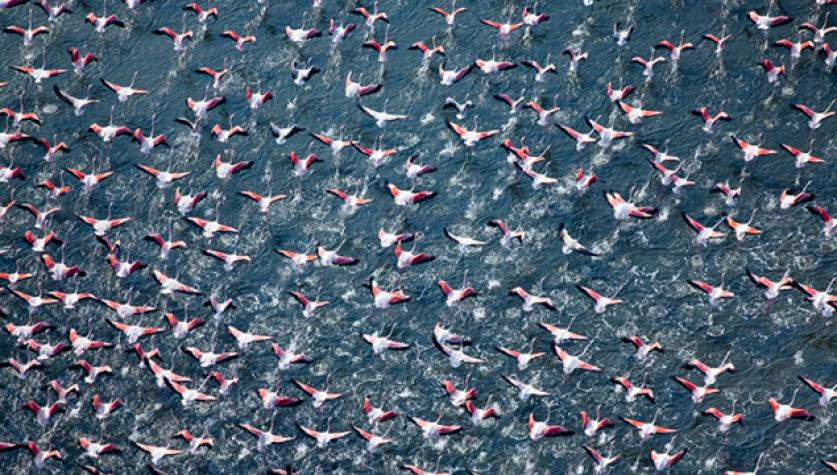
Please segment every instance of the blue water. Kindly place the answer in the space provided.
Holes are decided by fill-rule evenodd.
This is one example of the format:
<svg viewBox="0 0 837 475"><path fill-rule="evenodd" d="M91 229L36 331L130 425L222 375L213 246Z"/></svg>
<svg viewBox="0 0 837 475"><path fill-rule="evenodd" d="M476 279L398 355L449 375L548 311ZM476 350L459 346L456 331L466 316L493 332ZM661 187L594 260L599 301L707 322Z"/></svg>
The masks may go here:
<svg viewBox="0 0 837 475"><path fill-rule="evenodd" d="M654 472L649 451L689 450L673 473L708 473L752 469L762 453L761 473L794 474L825 473L820 459L837 460L834 406L819 408L816 394L798 380L800 374L827 386L837 384L833 317L822 317L797 289L785 291L771 304L747 278L745 268L777 280L787 269L792 278L823 291L835 273L835 237L824 238L821 222L801 206L780 211L777 199L784 188L809 186L817 204L837 214L834 158L836 118L813 130L791 104L800 102L822 112L836 96L834 73L809 49L797 61L771 43L785 37L795 41L802 22L823 23L829 8L808 0L776 2L539 2L537 9L553 16L530 31L515 30L506 43L478 19L519 19L522 3L467 0L452 30L422 2L383 0L377 6L392 22L376 24L374 37L398 43L385 64L361 44L368 33L352 2L326 1L317 11L307 2L215 2L221 17L202 28L190 12L185 23L196 34L184 53L174 53L168 37L151 34L159 26L181 30L181 3L156 0L131 11L122 3L106 6L128 24L99 35L82 18L92 10L101 16L102 2L78 2L27 49L17 35L2 35L0 105L17 109L21 91L26 111L40 114L44 125L23 124L26 134L64 140L72 150L49 164L39 146L24 142L2 149L2 163L22 166L27 179L2 185L0 200L62 208L45 225L64 240L63 258L85 270L88 276L55 283L21 236L35 224L28 212L13 207L2 225L0 271L37 272L15 288L30 294L78 288L103 298L155 306L156 312L123 320L167 328L162 311L208 320L180 341L168 331L140 340L146 350L160 348L159 364L193 379L187 386L219 397L218 402L181 406L178 394L158 386L105 318L121 320L104 306L86 300L73 311L54 305L38 309L31 319L56 326L34 338L40 342L66 340L70 327L117 347L84 354L85 359L115 369L91 385L83 383L66 351L23 379L3 368L1 441L28 441L60 450L65 461L50 460L44 471L77 473L81 462L119 473L142 473L151 459L131 442L185 449L185 442L171 437L182 428L215 439L214 449L164 459L158 468L168 473L256 473L289 465L304 473L396 473L407 463L432 471L498 473L593 473L582 444L621 455L611 473ZM409 44L434 37L446 50L446 68L462 68L477 59L554 61L559 72L536 84L533 71L523 67L488 76L476 69L452 87L442 87L435 73L440 57L425 65ZM175 186L161 190L135 164L192 173L179 186L210 194L191 214L235 226L241 233L206 239L178 213L172 201ZM206 369L179 349L181 345L216 351L239 351L225 325L264 335L311 357L312 364L281 371L268 343L253 343L240 358ZM107 234L121 241L120 259L142 259L150 268L119 280L105 261L106 251L75 213L102 218L133 216L135 220ZM272 121L373 146L379 141L398 152L378 169L352 148L336 155L303 132L275 145L267 125ZM232 71L221 93L227 102L210 112L199 139L173 119L190 116L185 99L202 99L212 79L192 72L201 65L220 69L226 58ZM593 340L582 358L602 368L601 373L563 373L540 322L564 326ZM86 129L92 123L106 124L114 104L114 122L148 132L152 115L172 146L144 158L126 136L106 145ZM704 378L682 364L694 357L717 366L728 352L738 372L718 377L716 393L697 405L671 377ZM709 226L728 212L764 231L739 243L727 228L725 240L700 247L679 215L684 211ZM499 144L506 138L549 154L535 169L559 180L556 185L533 191L530 180L509 165ZM695 185L676 195L662 186L639 143L670 149ZM581 152L552 122L587 132L586 116L637 135L604 149L593 143ZM356 426L396 439L371 456L356 433L318 449L295 425L340 431ZM316 409L308 399L298 407L263 410L257 388L307 399L291 379L344 395ZM30 398L44 405L56 397L41 388L52 378L82 388L43 429L21 405ZM347 72L362 83L381 82L382 90L359 101L370 108L410 116L381 130L343 94ZM379 230L419 233L412 245L436 260L399 271L392 248L382 249L375 235ZM494 405L502 417L478 427L444 395L442 380L477 389L476 406ZM473 341L464 351L486 363L453 367L431 342L432 329L439 322ZM324 268L311 263L298 273L274 249L314 253L316 242L361 261L352 267ZM631 57L645 57L662 38L677 43L681 33L696 49L685 51L678 65L658 64L648 82ZM62 178L73 190L55 201L34 184L45 178L60 183L62 167L116 172L88 193L67 173ZM601 193L611 189L660 210L652 220L617 222ZM607 82L638 87L627 102L664 113L633 126L605 95ZM561 107L542 128L531 109L512 114L491 96L501 92ZM401 288L413 298L408 303L380 311L363 285L371 275L386 289ZM575 435L530 442L526 423L530 414L577 431ZM622 375L653 388L657 400L628 403L608 378ZM619 416L650 421L659 409L658 424L678 429L677 436L655 436L645 443ZM817 420L775 422L767 400L789 402L798 389L794 405L813 411ZM558 310L525 312L508 291L516 286L551 297ZM157 269L201 290L205 296L162 295L149 270ZM621 287L622 303L597 316L575 284L588 285L609 296ZM407 208L394 206L386 184L437 192L435 198ZM212 159L229 150L235 160L254 160L254 166L223 182L215 176ZM236 426L240 421L296 439L258 453L254 438ZM702 410L714 406L728 413L734 400L746 423L722 434ZM410 344L411 349L375 356L359 334L376 332ZM460 433L427 441L408 416L464 426ZM737 295L714 308L686 279L722 283ZM468 148L446 126L447 119L478 130L501 129L502 133ZM38 87L10 65L41 65L44 56L48 67L69 70ZM437 280L474 287L481 295L448 309ZM598 408L617 425L586 438L577 413ZM745 165L729 134L781 151ZM79 118L52 93L53 84L76 97L90 93L99 100ZM348 217L327 188L340 188L375 200ZM527 232L522 245L500 246L498 231L485 225L497 217ZM124 453L89 459L78 446L79 436L115 443ZM662 342L665 352L638 363L623 336ZM35 471L31 457L22 449L0 454L5 474ZM188 243L163 262L156 247L141 238L154 231ZM548 352L523 371L493 348L498 345L529 351ZM208 136L212 124L228 127L230 115L251 133L221 145ZM400 416L371 428L361 410L364 395ZM98 80L128 84L136 71L136 87L152 92L121 103ZM742 196L733 208L708 191L717 181L742 181ZM691 110L701 106L733 116L707 135ZM288 194L264 216L239 190ZM798 169L780 143L806 150L813 139L813 153L828 161ZM559 224L601 257L562 254ZM513 376L553 394L521 401L501 376ZM260 81L275 97L256 111L249 111L243 89ZM89 403L96 392L106 401L120 397L126 405L104 420L96 419ZM753 8L762 14L792 16L792 22L763 32L746 18ZM216 321L202 304L210 293L232 298L237 307ZM229 272L200 251L209 248L251 256ZM316 27L325 33L300 47L286 40L286 25ZM100 56L80 79L72 73L67 47ZM322 157L302 180L291 175L289 152ZM327 33L329 18L359 24L346 41L334 47ZM0 357L26 361L36 356L7 335L0 337ZM15 325L29 322L25 303L6 292L0 302ZM401 166L413 154L438 170L411 183ZM332 302L306 319L289 289ZM769 84L757 62L766 57L788 68L777 85ZM293 63L314 65L323 70L301 88L292 83ZM573 187L577 166L596 172L600 180L581 196ZM465 251L443 236L442 228L491 243ZM614 22L637 24L630 42L620 49L610 36ZM27 26L30 5L1 12L3 25ZM207 377L214 369L241 382L225 397ZM701 34L722 32L734 35L719 59ZM567 45L590 53L576 75L567 75ZM220 33L227 29L256 35L241 53ZM447 97L474 102L462 120L442 105ZM588 343L566 342L561 347L578 356ZM47 24L47 16L35 7L33 25ZM47 253L60 260L63 251L49 245Z"/></svg>

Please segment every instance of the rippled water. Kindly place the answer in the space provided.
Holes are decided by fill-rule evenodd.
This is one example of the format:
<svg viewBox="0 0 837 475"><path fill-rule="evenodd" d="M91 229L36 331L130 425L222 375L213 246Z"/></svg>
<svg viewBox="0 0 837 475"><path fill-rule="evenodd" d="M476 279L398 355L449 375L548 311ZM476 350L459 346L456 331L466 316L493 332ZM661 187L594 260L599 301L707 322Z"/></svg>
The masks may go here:
<svg viewBox="0 0 837 475"><path fill-rule="evenodd" d="M674 472L703 473L751 469L762 452L764 473L800 474L826 471L819 459L837 459L833 408L818 408L816 395L797 379L803 374L825 385L837 383L834 319L821 317L798 290L784 292L772 305L746 277L745 268L778 280L783 272L822 291L835 273L835 238L823 238L821 223L801 207L777 209L780 191L809 184L817 203L835 213L835 119L813 132L790 104L800 102L823 111L835 97L835 76L810 49L793 61L771 42L786 36L794 40L801 22L823 23L827 9L810 1L730 2L539 2L553 18L528 32L517 30L505 44L477 19L518 18L518 2L466 1L453 32L422 2L383 0L378 5L392 20L388 28L378 23L376 37L399 43L384 65L360 45L368 31L362 25L337 47L327 34L300 47L286 41L284 25L327 27L330 17L358 23L353 3L325 1L322 10L312 11L309 2L216 2L221 18L202 29L190 13L185 20L196 36L184 53L173 53L170 39L150 33L161 25L181 30L180 3L157 0L130 12L123 3L107 5L129 25L98 35L82 19L90 10L101 14L103 4L79 2L27 50L16 35L2 35L0 105L17 109L18 94L25 89L24 108L42 115L43 126L23 125L35 137L59 137L73 149L53 163L43 163L40 147L25 142L2 150L3 162L22 166L27 180L3 185L2 199L62 208L46 225L65 241L64 258L88 271L77 286L104 298L156 306L158 311L129 321L166 327L161 311L207 317L208 324L177 341L169 331L140 340L145 348L160 348L162 365L194 379L189 385L217 396L217 385L179 345L217 351L237 349L224 325L266 335L309 356L314 364L281 372L267 343L252 344L242 357L214 368L241 382L219 402L182 407L177 393L159 388L106 319L117 317L103 306L83 301L74 312L47 306L33 316L56 326L35 339L64 341L69 327L118 345L84 355L91 363L112 365L115 373L83 388L44 429L20 406L29 398L44 404L55 397L41 388L51 378L66 384L82 379L67 352L22 380L3 369L1 441L33 440L60 450L65 462L50 461L45 470L76 473L79 462L122 473L140 473L151 459L130 441L185 448L173 435L182 428L216 439L209 452L164 459L159 468L170 473L252 473L290 465L304 473L398 472L404 463L441 471L500 473L593 473L582 443L623 456L612 472L653 471L649 450L663 451L672 436L657 436L643 443L620 416L649 421L659 409L658 423L679 430L671 449L689 451ZM205 292L233 298L237 308L218 321L209 316L202 296L163 295L147 270L119 280L105 261L106 251L74 214L107 216L136 218L108 235L122 242L120 258L136 258ZM605 150L594 144L580 153L556 127L539 127L531 110L512 115L491 95L502 92L562 107L552 120L585 131L585 116L637 134ZM449 69L485 59L554 61L560 72L537 84L526 67L487 76L477 70L450 88L439 86L435 58L427 68L407 45L433 37L446 48ZM0 270L38 272L16 288L28 292L75 289L75 281L54 282L21 236L34 222L24 210L12 209L3 225ZM176 212L172 188L161 190L135 164L193 173L180 186L210 193L192 214L216 219L241 231L207 240ZM360 408L365 394L400 416L373 429L397 440L371 456L355 433L320 449L295 424L340 431L369 426ZM338 155L301 133L276 146L267 127L270 121L352 139L368 147L380 139L399 153L377 170L350 148ZM173 119L190 115L183 101L202 98L211 79L192 71L201 66L220 68L227 57L232 71L223 93L227 102L211 113L199 141ZM540 323L569 324L592 339L584 357L604 371L564 376ZM106 123L113 104L116 123L148 130L152 113L173 147L145 157L124 137L107 146L86 129L91 122ZM729 212L745 221L753 211L763 235L698 247L680 215L683 210L707 225ZM728 351L738 373L719 377L716 394L696 406L672 376L702 381L699 373L681 367L692 356L717 365ZM523 140L536 152L551 147L539 170L560 179L555 187L537 190L507 163L499 142ZM666 144L697 185L676 196L661 186L638 143ZM798 170L785 152L744 165L730 133L778 150L781 142L813 151L830 162ZM8 66L30 64L71 69L65 49L73 46L101 57L80 79L69 72L38 87ZM316 410L310 402L273 411L261 409L257 387L303 398L291 379L344 394ZM437 256L434 262L398 271L392 248L382 250L376 238L377 229L419 233L415 249ZM54 202L33 185L44 178L58 181L62 166L116 173L87 194L66 174L73 191ZM412 186L401 165L413 153L439 170L416 180L415 188L439 193L419 206L396 207L385 185ZM313 252L315 242L361 260L355 267L294 270L274 249ZM342 93L349 70L362 82L383 82L382 91L360 101L368 107L410 116L381 130ZM472 339L465 353L485 359L484 365L452 367L431 342L432 328L438 322ZM502 417L479 428L446 398L441 381L477 388L477 406L495 405ZM646 55L660 39L676 41L682 32L697 48L684 53L679 65L659 64L650 82L630 57ZM653 220L617 224L601 194L610 188L661 210ZM604 94L608 82L638 86L628 102L665 113L632 126ZM363 284L370 276L413 297L406 305L378 311ZM655 389L657 404L627 401L607 378L624 374ZM816 411L816 422L774 422L767 399L789 402L798 388L795 405ZM446 126L447 118L483 130L502 127L502 134L467 149ZM259 453L238 422L246 422L297 439ZM737 296L713 309L685 280L722 281ZM224 183L215 176L212 159L227 150L255 165ZM508 291L517 286L552 297L558 310L526 313ZM528 414L577 431L573 437L529 441ZM701 411L711 405L728 412L733 400L747 422L724 435ZM461 433L428 442L406 416L464 425ZM618 294L626 302L596 316L575 283ZM378 332L411 344L410 350L375 356L358 334ZM437 287L438 279L475 287L481 295L449 309ZM590 440L582 434L578 413L598 408L617 423ZM90 92L101 101L79 118L51 92L54 84L75 96ZM558 230L561 223L603 256L562 255ZM117 444L124 454L88 460L77 444L81 435ZM144 234L169 232L189 245L163 261ZM498 217L526 231L524 245L500 246L498 232L485 223ZM732 210L708 189L718 181L743 179L743 196ZM120 104L98 79L127 84L136 70L136 86L152 92ZM209 139L209 125L228 125L230 115L251 132L224 145ZM690 110L705 105L734 117L706 135ZM303 180L292 176L287 154L311 151L323 158ZM327 188L340 188L375 200L348 217ZM529 350L548 352L523 371L493 348L497 345ZM745 17L750 10L793 16L793 23L762 32ZM552 392L552 396L521 401L501 376L513 376ZM320 295L332 303L307 320L288 290ZM264 217L238 190L288 194ZM125 406L103 421L95 418L89 403L93 394L125 400ZM243 90L260 80L276 97L254 113L248 109ZM660 341L666 351L638 363L627 335ZM591 53L576 76L567 76L561 50L570 45ZM209 247L252 257L230 271L200 252ZM0 454L7 474L34 470L30 457L23 450ZM289 69L294 62L316 65L323 70L303 87L294 87ZM443 236L442 228L492 242L479 250L463 250ZM757 62L765 56L788 66L777 87L768 84ZM595 170L600 180L584 195L574 192L574 173L579 165ZM701 34L723 30L734 35L720 62ZM27 323L27 306L7 292L1 299L12 323ZM25 361L35 356L7 335L0 339L0 355ZM636 33L621 49L611 39L612 24L636 22ZM251 31L258 39L239 53L221 31ZM441 107L446 96L475 103L462 120ZM0 13L4 25L27 25L28 5ZM584 342L563 344L572 355L585 350ZM47 22L38 8L34 24Z"/></svg>

